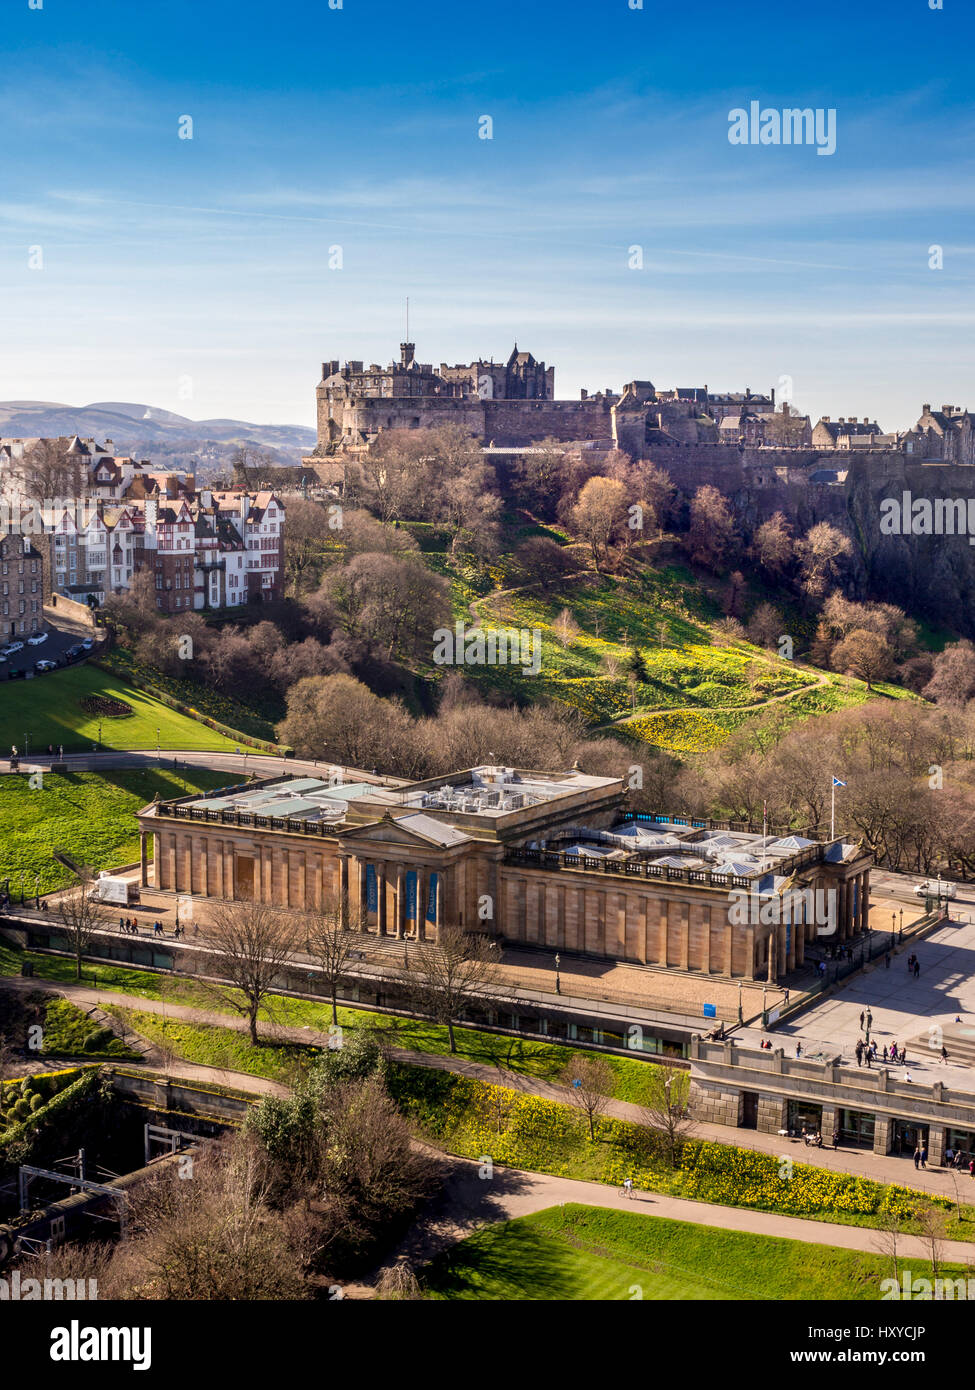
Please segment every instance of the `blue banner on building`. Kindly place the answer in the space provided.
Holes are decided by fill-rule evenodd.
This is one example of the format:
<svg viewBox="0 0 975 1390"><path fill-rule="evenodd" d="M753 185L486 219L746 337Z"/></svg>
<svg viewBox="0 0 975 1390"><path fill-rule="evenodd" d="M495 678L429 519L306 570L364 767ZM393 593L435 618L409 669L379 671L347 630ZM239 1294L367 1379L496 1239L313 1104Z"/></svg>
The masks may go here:
<svg viewBox="0 0 975 1390"><path fill-rule="evenodd" d="M426 915L426 922L436 924L437 898L439 883L439 875L431 872L429 882L429 890Z"/></svg>
<svg viewBox="0 0 975 1390"><path fill-rule="evenodd" d="M367 909L370 913L374 913L378 912L378 886L375 866L371 865L366 866Z"/></svg>
<svg viewBox="0 0 975 1390"><path fill-rule="evenodd" d="M405 878L406 902L406 921L417 922L417 886L418 876L416 871L407 871Z"/></svg>

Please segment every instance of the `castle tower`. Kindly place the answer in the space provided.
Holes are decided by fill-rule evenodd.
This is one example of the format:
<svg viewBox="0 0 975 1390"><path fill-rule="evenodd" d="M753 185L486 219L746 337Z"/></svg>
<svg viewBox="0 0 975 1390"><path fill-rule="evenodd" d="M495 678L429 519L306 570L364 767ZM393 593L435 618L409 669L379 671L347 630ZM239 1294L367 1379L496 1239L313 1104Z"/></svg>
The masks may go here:
<svg viewBox="0 0 975 1390"><path fill-rule="evenodd" d="M412 366L415 355L415 343L400 343L401 363L402 369L408 369Z"/></svg>

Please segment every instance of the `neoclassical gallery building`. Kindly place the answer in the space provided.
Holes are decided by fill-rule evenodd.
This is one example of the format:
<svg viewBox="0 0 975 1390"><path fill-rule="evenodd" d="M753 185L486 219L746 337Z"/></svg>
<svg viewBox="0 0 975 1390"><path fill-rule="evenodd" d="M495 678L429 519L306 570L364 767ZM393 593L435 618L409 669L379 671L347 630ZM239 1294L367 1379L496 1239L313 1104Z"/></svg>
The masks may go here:
<svg viewBox="0 0 975 1390"><path fill-rule="evenodd" d="M325 777L276 777L144 807L139 813L143 886L222 900L253 900L300 912L336 908L350 927L391 937L431 938L444 921L514 943L738 978L775 978L803 962L807 944L818 935L841 942L866 929L871 857L857 843L792 834L781 838L734 823L631 813L621 780L568 772L543 772L484 766L412 784L346 772Z"/></svg>

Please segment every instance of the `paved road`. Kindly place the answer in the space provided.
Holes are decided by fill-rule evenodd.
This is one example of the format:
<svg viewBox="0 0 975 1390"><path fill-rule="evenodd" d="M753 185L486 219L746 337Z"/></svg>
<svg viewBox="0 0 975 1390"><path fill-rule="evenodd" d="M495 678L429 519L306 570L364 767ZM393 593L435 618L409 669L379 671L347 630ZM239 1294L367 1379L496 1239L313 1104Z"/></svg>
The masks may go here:
<svg viewBox="0 0 975 1390"><path fill-rule="evenodd" d="M70 770L93 770L156 766L161 762L171 767L176 761L180 768L197 767L261 777L280 776L288 774L327 777L336 770L337 765L326 759L306 760L249 752L242 745L240 752L194 751L165 749L111 750L101 752L67 753L63 761ZM379 784L405 785L402 779L383 778L376 774L340 767L343 782L362 781ZM29 760L21 756L19 770L22 774L36 767L47 768L54 759L32 753ZM0 758L0 774L10 773L9 757Z"/></svg>

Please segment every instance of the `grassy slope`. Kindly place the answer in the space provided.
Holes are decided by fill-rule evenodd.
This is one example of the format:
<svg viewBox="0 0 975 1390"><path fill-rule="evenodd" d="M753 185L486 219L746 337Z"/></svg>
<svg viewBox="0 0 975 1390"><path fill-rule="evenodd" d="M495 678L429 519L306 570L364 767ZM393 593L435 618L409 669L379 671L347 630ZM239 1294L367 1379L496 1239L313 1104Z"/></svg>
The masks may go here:
<svg viewBox="0 0 975 1390"><path fill-rule="evenodd" d="M557 583L549 593L521 588L507 552L491 565L488 578L458 565L423 537L425 563L451 581L456 616L472 626L472 604L485 626L538 629L542 639L541 671L526 676L517 666L470 668L464 674L512 697L557 699L579 709L596 726L614 725L615 731L679 754L701 752L723 743L730 732L761 712L762 702L782 696L797 720L863 702L870 697L864 682L786 660L749 642L715 642L714 624L722 614L702 582L685 564L629 562L628 571L617 576L586 575ZM646 659L647 677L631 689L626 662L636 646ZM566 608L581 630L567 645L562 643L552 625ZM880 684L875 689L879 696L911 698L902 688ZM582 568L589 563L582 549L574 547ZM524 528L509 539L513 546L526 534ZM793 633L796 625L787 616L783 629ZM608 672L606 661L619 663L616 674Z"/></svg>
<svg viewBox="0 0 975 1390"><path fill-rule="evenodd" d="M107 1056L140 1060L140 1055L130 1051L119 1037L105 1037L107 1030L75 1005L64 999L52 999L46 1004L43 1028L42 1053L52 1056L73 1056L85 1053L100 1057Z"/></svg>
<svg viewBox="0 0 975 1390"><path fill-rule="evenodd" d="M14 744L23 755L26 735L32 752L46 751L48 744L63 744L66 751L89 751L98 740L99 719L83 709L79 702L87 696L107 695L130 705L135 713L122 719L106 718L101 720L102 749L154 749L158 743L163 749L232 751L236 744L230 739L161 703L150 695L86 664L53 672L29 681L0 682L0 749L5 755Z"/></svg>
<svg viewBox="0 0 975 1390"><path fill-rule="evenodd" d="M652 1300L873 1300L881 1298L880 1281L893 1275L891 1261L879 1255L718 1229L656 1217L572 1204L484 1228L452 1249L422 1272L428 1297L435 1299L617 1301ZM901 1271L910 1267L917 1278L925 1275L916 1261L897 1261Z"/></svg>
<svg viewBox="0 0 975 1390"><path fill-rule="evenodd" d="M72 881L72 874L52 858L52 850L62 849L98 870L134 862L139 856L139 838L133 814L159 794L163 800L185 794L183 789L204 790L226 784L228 774L196 769L188 770L185 777L170 770L110 770L104 773L44 774L42 786L32 789L27 775L0 777L0 880L10 875L12 888L19 886L19 873L23 868L25 890L33 891L35 871L40 875L40 889L43 893Z"/></svg>

